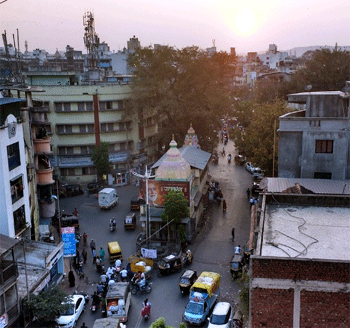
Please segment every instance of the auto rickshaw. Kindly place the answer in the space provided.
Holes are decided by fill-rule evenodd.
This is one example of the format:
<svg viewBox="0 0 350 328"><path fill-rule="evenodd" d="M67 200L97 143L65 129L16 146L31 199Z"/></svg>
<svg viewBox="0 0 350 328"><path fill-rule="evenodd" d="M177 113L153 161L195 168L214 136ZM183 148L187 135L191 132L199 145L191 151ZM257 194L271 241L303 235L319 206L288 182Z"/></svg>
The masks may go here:
<svg viewBox="0 0 350 328"><path fill-rule="evenodd" d="M74 227L76 232L80 231L79 230L79 220L77 216L72 215L62 214L62 216L60 220L61 222L61 228L70 227Z"/></svg>
<svg viewBox="0 0 350 328"><path fill-rule="evenodd" d="M230 262L230 272L231 274L233 279L236 279L241 271L242 273L243 262L244 260L242 255L235 254L232 258Z"/></svg>
<svg viewBox="0 0 350 328"><path fill-rule="evenodd" d="M132 214L127 215L124 220L124 230L135 230L136 226L136 217L135 213L130 213Z"/></svg>
<svg viewBox="0 0 350 328"><path fill-rule="evenodd" d="M116 241L114 242L109 242L108 245L108 251L109 255L110 263L113 263L115 260L120 259L121 261L123 260L122 253L121 249L118 242Z"/></svg>
<svg viewBox="0 0 350 328"><path fill-rule="evenodd" d="M174 272L176 272L182 269L183 265L182 260L182 256L181 252L178 254L171 254L163 258L163 259L159 261L158 266L158 276L160 277L166 275L168 275Z"/></svg>
<svg viewBox="0 0 350 328"><path fill-rule="evenodd" d="M197 279L197 271L188 269L184 271L180 278L179 286L182 293L183 294L188 294L190 290L191 287Z"/></svg>

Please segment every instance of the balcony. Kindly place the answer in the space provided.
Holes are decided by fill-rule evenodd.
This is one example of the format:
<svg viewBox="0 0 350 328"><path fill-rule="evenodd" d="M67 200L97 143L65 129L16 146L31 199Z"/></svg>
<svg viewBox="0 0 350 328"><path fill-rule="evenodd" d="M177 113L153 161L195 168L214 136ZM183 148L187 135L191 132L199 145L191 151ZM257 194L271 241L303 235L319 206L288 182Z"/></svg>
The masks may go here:
<svg viewBox="0 0 350 328"><path fill-rule="evenodd" d="M53 179L53 168L51 167L49 168L43 169L41 168L37 169L36 173L37 179L37 184L43 185L52 184L56 182Z"/></svg>
<svg viewBox="0 0 350 328"><path fill-rule="evenodd" d="M40 217L43 218L50 218L54 217L56 209L56 202L52 199L40 199L39 202L39 209Z"/></svg>
<svg viewBox="0 0 350 328"><path fill-rule="evenodd" d="M13 282L17 279L18 275L17 265L13 262L7 261L3 261L1 265L0 276L0 286L2 286L6 284L7 283L11 284Z"/></svg>
<svg viewBox="0 0 350 328"><path fill-rule="evenodd" d="M51 144L51 138L49 137L47 137L43 139L34 139L34 153L37 154L52 154L51 147L50 142Z"/></svg>

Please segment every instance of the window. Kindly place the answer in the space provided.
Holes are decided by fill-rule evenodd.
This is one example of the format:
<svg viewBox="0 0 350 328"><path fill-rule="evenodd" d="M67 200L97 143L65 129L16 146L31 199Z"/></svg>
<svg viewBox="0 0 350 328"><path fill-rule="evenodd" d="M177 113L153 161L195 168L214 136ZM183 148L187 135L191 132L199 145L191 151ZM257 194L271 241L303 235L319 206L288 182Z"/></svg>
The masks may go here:
<svg viewBox="0 0 350 328"><path fill-rule="evenodd" d="M58 125L56 126L57 134L63 134L64 132L64 126L62 125Z"/></svg>
<svg viewBox="0 0 350 328"><path fill-rule="evenodd" d="M108 123L107 127L108 125L108 129L106 129L110 132L114 131L114 127L113 129L114 125L113 123Z"/></svg>
<svg viewBox="0 0 350 328"><path fill-rule="evenodd" d="M86 133L86 125L79 125L79 129L80 133Z"/></svg>
<svg viewBox="0 0 350 328"><path fill-rule="evenodd" d="M13 212L14 221L15 233L16 235L22 231L26 226L25 214L25 210L24 205L20 207L20 208Z"/></svg>
<svg viewBox="0 0 350 328"><path fill-rule="evenodd" d="M125 150L126 148L126 143L122 142L124 143L121 143L119 144L120 148L120 150Z"/></svg>
<svg viewBox="0 0 350 328"><path fill-rule="evenodd" d="M63 109L63 104L61 103L55 103L55 109L57 112L61 112Z"/></svg>
<svg viewBox="0 0 350 328"><path fill-rule="evenodd" d="M71 111L71 108L70 103L66 103L62 104L64 105L64 111Z"/></svg>
<svg viewBox="0 0 350 328"><path fill-rule="evenodd" d="M332 179L332 173L328 172L315 172L314 175L314 179Z"/></svg>
<svg viewBox="0 0 350 328"><path fill-rule="evenodd" d="M80 102L76 103L78 104L78 111L84 111L85 109L84 102Z"/></svg>
<svg viewBox="0 0 350 328"><path fill-rule="evenodd" d="M86 105L86 110L88 111L92 111L93 109L93 102L87 102L85 103Z"/></svg>
<svg viewBox="0 0 350 328"><path fill-rule="evenodd" d="M11 190L11 194L12 204L13 204L18 200L23 197L23 186L22 175L14 180L11 180L10 182Z"/></svg>
<svg viewBox="0 0 350 328"><path fill-rule="evenodd" d="M73 155L74 154L73 147L71 146L67 147L66 146L67 152L68 155Z"/></svg>
<svg viewBox="0 0 350 328"><path fill-rule="evenodd" d="M92 167L83 167L82 170L82 175L95 175L96 173L96 168Z"/></svg>
<svg viewBox="0 0 350 328"><path fill-rule="evenodd" d="M87 124L88 132L89 133L94 133L94 124L89 124L88 126Z"/></svg>
<svg viewBox="0 0 350 328"><path fill-rule="evenodd" d="M70 125L65 125L65 132L68 133L72 133L72 126Z"/></svg>
<svg viewBox="0 0 350 328"><path fill-rule="evenodd" d="M333 153L333 140L316 140L316 147L315 152L318 153Z"/></svg>
<svg viewBox="0 0 350 328"><path fill-rule="evenodd" d="M7 146L7 152L9 169L10 171L15 168L19 166L20 166L21 162L20 159L19 142L18 142L11 145Z"/></svg>
<svg viewBox="0 0 350 328"><path fill-rule="evenodd" d="M99 109L102 110L106 110L106 102L99 102Z"/></svg>
<svg viewBox="0 0 350 328"><path fill-rule="evenodd" d="M118 100L117 103L117 109L120 110L124 109L124 104L122 100Z"/></svg>
<svg viewBox="0 0 350 328"><path fill-rule="evenodd" d="M109 152L112 153L115 151L115 145L113 144L109 144Z"/></svg>
<svg viewBox="0 0 350 328"><path fill-rule="evenodd" d="M73 168L63 168L65 169L60 169L61 175L62 176L75 176L75 169Z"/></svg>
<svg viewBox="0 0 350 328"><path fill-rule="evenodd" d="M119 131L124 131L125 129L124 122L119 122Z"/></svg>

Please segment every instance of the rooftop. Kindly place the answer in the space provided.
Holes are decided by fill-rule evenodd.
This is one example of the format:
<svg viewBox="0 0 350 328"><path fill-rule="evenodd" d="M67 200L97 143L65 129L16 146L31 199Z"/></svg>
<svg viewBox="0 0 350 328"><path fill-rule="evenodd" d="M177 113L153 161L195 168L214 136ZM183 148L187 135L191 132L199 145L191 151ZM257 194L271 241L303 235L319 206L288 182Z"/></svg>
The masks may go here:
<svg viewBox="0 0 350 328"><path fill-rule="evenodd" d="M267 205L266 208L262 244L257 250L258 255L270 257L293 257L313 259L350 260L350 208L332 207L322 207L275 205Z"/></svg>

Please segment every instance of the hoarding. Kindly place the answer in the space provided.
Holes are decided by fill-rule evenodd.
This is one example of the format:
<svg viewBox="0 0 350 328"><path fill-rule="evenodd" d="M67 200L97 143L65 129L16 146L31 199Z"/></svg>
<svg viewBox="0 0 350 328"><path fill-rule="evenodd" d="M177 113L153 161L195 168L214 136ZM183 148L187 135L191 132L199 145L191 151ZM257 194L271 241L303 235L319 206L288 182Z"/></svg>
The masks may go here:
<svg viewBox="0 0 350 328"><path fill-rule="evenodd" d="M181 191L186 199L190 202L190 183L187 181L171 181L153 180L149 179L148 182L148 201L151 206L155 206L164 207L164 197L170 190L177 191ZM140 198L146 200L146 181L142 180L140 184Z"/></svg>
<svg viewBox="0 0 350 328"><path fill-rule="evenodd" d="M64 256L76 256L76 245L75 228L73 227L68 227L64 228L61 228L62 240L64 242L64 246L63 253L64 251Z"/></svg>

